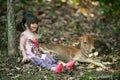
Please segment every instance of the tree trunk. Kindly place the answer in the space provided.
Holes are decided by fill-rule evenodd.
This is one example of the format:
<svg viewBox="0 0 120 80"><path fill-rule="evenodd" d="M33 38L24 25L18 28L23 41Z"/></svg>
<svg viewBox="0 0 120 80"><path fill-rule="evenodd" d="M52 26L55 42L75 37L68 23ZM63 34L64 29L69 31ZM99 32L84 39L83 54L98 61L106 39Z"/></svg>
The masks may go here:
<svg viewBox="0 0 120 80"><path fill-rule="evenodd" d="M16 45L15 42L16 44L15 39L16 39L15 34L15 18L13 6L13 0L7 0L7 20L8 24L7 22L8 32L8 55L12 55L15 54L16 50Z"/></svg>

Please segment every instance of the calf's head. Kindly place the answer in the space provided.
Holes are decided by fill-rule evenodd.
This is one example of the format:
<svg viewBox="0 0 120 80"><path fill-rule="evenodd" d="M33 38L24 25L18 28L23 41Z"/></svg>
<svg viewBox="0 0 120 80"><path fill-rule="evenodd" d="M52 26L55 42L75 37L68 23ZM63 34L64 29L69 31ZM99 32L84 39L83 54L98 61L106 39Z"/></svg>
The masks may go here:
<svg viewBox="0 0 120 80"><path fill-rule="evenodd" d="M83 50L85 51L83 52L90 53L94 53L96 50L94 46L94 40L91 35L85 35L81 37L80 38L80 49Z"/></svg>

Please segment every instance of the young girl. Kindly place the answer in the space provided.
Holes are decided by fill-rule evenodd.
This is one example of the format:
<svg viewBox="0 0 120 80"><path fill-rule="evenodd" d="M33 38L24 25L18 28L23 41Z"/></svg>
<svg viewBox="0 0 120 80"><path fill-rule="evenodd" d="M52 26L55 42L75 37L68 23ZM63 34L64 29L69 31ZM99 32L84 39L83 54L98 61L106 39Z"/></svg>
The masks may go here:
<svg viewBox="0 0 120 80"><path fill-rule="evenodd" d="M22 51L23 57L22 62L26 62L24 61L29 60L31 61L37 65L48 70L55 71L53 72L61 73L62 71L63 66L67 67L66 68L66 69L70 69L74 66L75 62L76 61L70 61L72 62L65 63L61 61L58 61L58 62L50 55L48 51L46 51L38 45L38 37L37 33L38 27L38 21L37 17L36 17L30 13L28 13L24 15L23 18L23 19L19 26L22 29L20 30L24 30L25 31L21 33L20 38L20 50Z"/></svg>

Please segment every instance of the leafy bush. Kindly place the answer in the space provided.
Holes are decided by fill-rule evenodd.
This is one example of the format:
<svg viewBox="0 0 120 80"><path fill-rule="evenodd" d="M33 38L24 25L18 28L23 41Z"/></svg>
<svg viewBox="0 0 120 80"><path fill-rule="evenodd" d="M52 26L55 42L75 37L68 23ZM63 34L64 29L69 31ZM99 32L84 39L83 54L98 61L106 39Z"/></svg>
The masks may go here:
<svg viewBox="0 0 120 80"><path fill-rule="evenodd" d="M111 17L115 17L116 19L116 15L118 17L120 17L119 13L120 15L120 0L96 0L100 2L100 6L101 6L100 8L100 12L105 15Z"/></svg>

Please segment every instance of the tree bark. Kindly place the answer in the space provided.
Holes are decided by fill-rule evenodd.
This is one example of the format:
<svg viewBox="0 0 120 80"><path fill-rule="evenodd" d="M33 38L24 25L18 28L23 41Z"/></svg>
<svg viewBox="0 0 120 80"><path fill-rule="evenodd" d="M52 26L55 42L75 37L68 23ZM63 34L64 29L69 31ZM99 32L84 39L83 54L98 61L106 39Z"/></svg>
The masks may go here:
<svg viewBox="0 0 120 80"><path fill-rule="evenodd" d="M16 39L15 34L15 18L13 6L13 0L7 0L7 20L8 24L7 22L8 36L8 55L12 55L15 54L16 50L16 45L15 42L16 44L15 39Z"/></svg>

